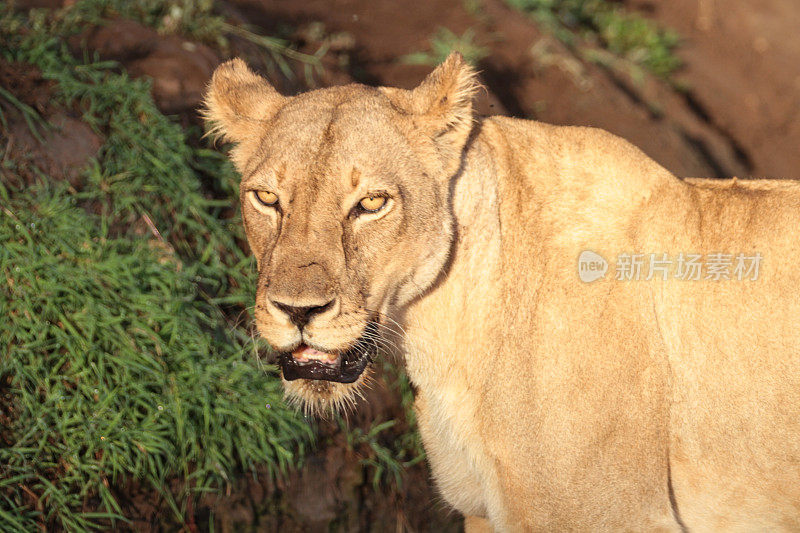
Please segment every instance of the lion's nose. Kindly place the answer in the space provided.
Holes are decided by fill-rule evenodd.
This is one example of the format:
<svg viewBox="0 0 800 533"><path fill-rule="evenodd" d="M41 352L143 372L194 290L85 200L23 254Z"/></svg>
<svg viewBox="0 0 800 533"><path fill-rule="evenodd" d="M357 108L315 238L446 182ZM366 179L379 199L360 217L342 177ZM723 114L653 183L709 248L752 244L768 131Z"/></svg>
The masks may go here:
<svg viewBox="0 0 800 533"><path fill-rule="evenodd" d="M331 308L335 300L332 300L322 305L310 306L294 306L273 300L270 302L277 308L288 315L289 319L299 328L303 328L311 319L315 315L320 314Z"/></svg>

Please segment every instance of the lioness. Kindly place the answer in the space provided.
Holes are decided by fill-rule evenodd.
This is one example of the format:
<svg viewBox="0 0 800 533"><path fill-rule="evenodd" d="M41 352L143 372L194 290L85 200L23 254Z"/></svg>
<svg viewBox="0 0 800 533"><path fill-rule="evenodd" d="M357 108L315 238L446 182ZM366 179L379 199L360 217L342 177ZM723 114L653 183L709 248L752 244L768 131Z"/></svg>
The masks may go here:
<svg viewBox="0 0 800 533"><path fill-rule="evenodd" d="M800 184L791 181L678 179L627 142L600 129L555 126L501 117L476 119L471 111L477 76L459 55L454 53L414 90L347 85L284 97L237 59L217 69L208 90L206 116L216 131L236 145L230 155L242 175L241 200L245 229L259 268L255 317L260 332L278 352L287 394L315 411L348 403L367 377L375 347L401 350L417 393L418 422L436 482L445 499L466 516L467 530L755 531L800 529ZM638 277L625 268L644 258L650 261ZM678 275L701 257L700 276ZM752 260L743 278L739 262L745 255Z"/></svg>

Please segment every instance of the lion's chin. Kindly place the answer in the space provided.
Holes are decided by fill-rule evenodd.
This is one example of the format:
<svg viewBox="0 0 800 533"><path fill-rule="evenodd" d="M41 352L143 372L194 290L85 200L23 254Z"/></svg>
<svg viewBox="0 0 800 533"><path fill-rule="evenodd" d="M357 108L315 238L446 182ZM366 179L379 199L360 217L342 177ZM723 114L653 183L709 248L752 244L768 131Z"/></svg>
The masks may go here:
<svg viewBox="0 0 800 533"><path fill-rule="evenodd" d="M377 323L368 321L362 335L345 350L329 351L302 343L291 349L279 353L278 360L287 400L302 407L307 414L322 415L355 407L356 398L362 395L361 388L369 382L370 367L378 349L377 336Z"/></svg>
<svg viewBox="0 0 800 533"><path fill-rule="evenodd" d="M346 383L314 379L296 379L289 381L284 378L283 383L287 401L301 408L306 415L323 416L355 408L356 401L359 397L363 398L362 388L371 382L371 362L359 374L354 381Z"/></svg>

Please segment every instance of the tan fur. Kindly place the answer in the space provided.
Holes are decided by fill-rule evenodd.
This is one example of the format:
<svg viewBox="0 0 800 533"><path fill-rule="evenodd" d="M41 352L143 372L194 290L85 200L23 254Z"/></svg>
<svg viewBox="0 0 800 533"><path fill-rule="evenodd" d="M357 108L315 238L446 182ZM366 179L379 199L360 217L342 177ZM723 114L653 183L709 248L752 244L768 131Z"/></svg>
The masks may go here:
<svg viewBox="0 0 800 533"><path fill-rule="evenodd" d="M468 530L528 531L597 530L658 531L800 530L800 240L800 184L790 181L677 179L627 142L603 131L495 117L473 123L471 105L475 74L454 54L414 91L353 85L320 90L285 99L238 61L221 66L210 87L207 116L236 146L232 156L242 175L242 206L249 241L260 266L256 319L262 335L281 351L300 341L301 333L270 305L271 298L316 305L332 299L336 305L310 322L302 334L303 341L330 350L343 349L360 336L368 319L379 319L384 347L404 354L410 377L416 386L420 428L436 483L447 501L467 516ZM760 253L764 258L757 281L615 281L613 271L593 284L578 280L577 255L588 248L611 260L621 253ZM366 377L351 385L300 380L286 383L288 395L316 409L347 401ZM376 218L351 218L347 213L358 199L375 188L392 196L392 209ZM252 187L277 193L285 209L269 215L255 211L246 195Z"/></svg>

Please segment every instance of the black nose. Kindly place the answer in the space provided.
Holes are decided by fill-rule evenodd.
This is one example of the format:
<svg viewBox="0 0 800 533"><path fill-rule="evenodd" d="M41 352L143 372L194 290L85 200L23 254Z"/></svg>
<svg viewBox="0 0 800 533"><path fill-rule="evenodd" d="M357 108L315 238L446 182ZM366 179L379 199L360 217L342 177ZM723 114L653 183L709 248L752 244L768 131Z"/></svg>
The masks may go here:
<svg viewBox="0 0 800 533"><path fill-rule="evenodd" d="M333 299L324 305L314 306L292 306L272 300L273 305L288 315L291 321L299 328L304 327L314 315L319 314L329 309L333 303Z"/></svg>

